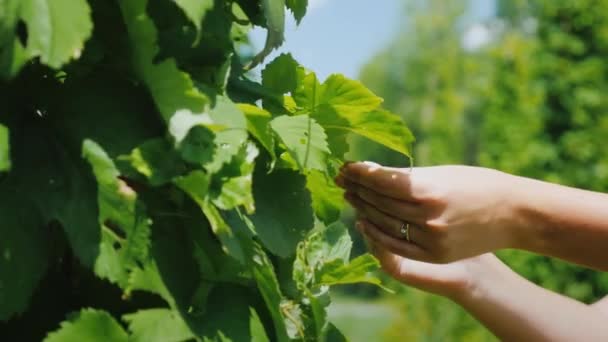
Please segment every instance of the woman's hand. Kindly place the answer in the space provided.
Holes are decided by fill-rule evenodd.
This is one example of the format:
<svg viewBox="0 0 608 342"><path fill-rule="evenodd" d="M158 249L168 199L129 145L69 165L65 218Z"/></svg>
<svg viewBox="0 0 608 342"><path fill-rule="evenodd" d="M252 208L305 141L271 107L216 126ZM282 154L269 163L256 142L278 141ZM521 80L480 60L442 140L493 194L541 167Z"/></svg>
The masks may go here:
<svg viewBox="0 0 608 342"><path fill-rule="evenodd" d="M410 259L436 263L445 263L482 254L502 248L515 247L517 220L515 206L511 199L515 190L520 186L520 178L500 172L483 168L460 166L445 166L408 169L388 168L372 163L347 163L335 181L346 190L345 197L355 208L359 214L372 224L366 231L370 239L394 253ZM406 242L400 230L408 222L411 242Z"/></svg>
<svg viewBox="0 0 608 342"><path fill-rule="evenodd" d="M370 250L380 262L384 271L393 278L407 285L429 292L450 298L457 301L470 296L475 292L484 276L489 277L493 269L500 268L501 262L492 254L486 254L446 264L436 264L423 262L405 258L388 250L382 245L374 242L368 235L368 231L375 229L369 221L361 219L357 222L357 228L363 235L368 243Z"/></svg>

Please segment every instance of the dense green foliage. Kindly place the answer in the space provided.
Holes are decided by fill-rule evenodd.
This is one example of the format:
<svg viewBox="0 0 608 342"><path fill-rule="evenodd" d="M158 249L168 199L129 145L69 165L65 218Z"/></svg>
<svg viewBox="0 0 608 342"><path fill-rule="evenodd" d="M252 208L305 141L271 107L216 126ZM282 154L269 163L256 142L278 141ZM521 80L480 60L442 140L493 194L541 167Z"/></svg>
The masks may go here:
<svg viewBox="0 0 608 342"><path fill-rule="evenodd" d="M605 95L608 91L608 1L556 1L552 0L508 1L499 1L499 16L485 24L490 40L484 45L470 49L462 42L466 32L465 2L452 2L450 6L441 1L428 1L417 7L402 36L387 50L381 53L364 68L361 78L370 88L383 96L389 109L402 113L417 137L414 153L417 164L465 163L495 168L508 172L597 191L608 192L608 152L603 142L608 133L608 102ZM517 251L504 251L498 254L518 272L540 285L586 302L594 301L608 293L608 275L553 259ZM442 300L405 289L406 306L412 313L408 325L422 326L416 338L429 340L460 337L469 340L474 336L486 338L463 312ZM358 148L358 156L399 165L405 164L400 156L369 148L366 143ZM437 318L436 314L451 322L442 330L424 323Z"/></svg>
<svg viewBox="0 0 608 342"><path fill-rule="evenodd" d="M380 284L371 273L379 267L376 260L368 254L350 260L351 240L346 227L337 221L342 207L342 193L332 182L349 148L347 135L359 135L408 156L412 136L400 117L381 108L382 100L356 81L334 74L321 83L314 73L299 65L289 54L283 54L264 67L258 82L253 68L283 41L285 16L290 10L299 22L306 12L307 0L156 0L56 0L0 0L0 336L7 340L84 341L233 341L342 340L341 335L326 318L330 286L363 282ZM246 56L247 32L255 24L268 30L266 47L257 56Z"/></svg>

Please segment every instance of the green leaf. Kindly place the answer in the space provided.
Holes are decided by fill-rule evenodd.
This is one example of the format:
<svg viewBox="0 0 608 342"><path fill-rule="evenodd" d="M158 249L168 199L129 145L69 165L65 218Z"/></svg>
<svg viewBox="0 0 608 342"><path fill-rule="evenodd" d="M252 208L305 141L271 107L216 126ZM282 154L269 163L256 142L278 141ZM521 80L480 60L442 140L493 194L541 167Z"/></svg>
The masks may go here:
<svg viewBox="0 0 608 342"><path fill-rule="evenodd" d="M296 161L301 170L305 170L309 169L326 170L327 166L327 158L330 152L327 142L327 137L322 127L313 119L306 115L300 115L296 116L279 116L271 121L271 126L282 142L286 146L287 150Z"/></svg>
<svg viewBox="0 0 608 342"><path fill-rule="evenodd" d="M230 162L233 157L238 153L246 142L248 137L247 130L247 121L242 111L228 98L224 96L218 96L216 99L216 104L214 108L210 110L209 114L214 124L224 129L216 133L215 143L216 149L214 156L213 161L205 165L205 168L212 173L219 171L225 163Z"/></svg>
<svg viewBox="0 0 608 342"><path fill-rule="evenodd" d="M306 13L308 4L308 0L286 0L286 5L292 12L297 23L299 24Z"/></svg>
<svg viewBox="0 0 608 342"><path fill-rule="evenodd" d="M209 202L204 202L202 208L203 211L208 219L212 229L215 234L221 240L225 252L233 257L241 263L245 263L245 259L240 240L235 234L231 228L224 219L221 213L214 205Z"/></svg>
<svg viewBox="0 0 608 342"><path fill-rule="evenodd" d="M305 188L305 177L293 171L287 170L277 170L268 175L265 169L258 167L254 174L253 192L256 205L256 212L251 216L251 220L254 225L260 239L264 245L273 253L282 257L288 257L294 254L297 244L314 225L313 212L311 206L311 196Z"/></svg>
<svg viewBox="0 0 608 342"><path fill-rule="evenodd" d="M252 193L252 174L254 170L254 161L259 152L253 143L250 143L242 146L240 150L229 163L225 164L213 177L210 197L213 203L219 208L226 210L237 208L239 206L244 206L248 213L254 212L255 208Z"/></svg>
<svg viewBox="0 0 608 342"><path fill-rule="evenodd" d="M268 308L274 324L276 341L289 341L285 323L286 318L281 311L281 304L283 300L278 281L272 264L267 255L259 245L254 244L252 254L250 257L254 278Z"/></svg>
<svg viewBox="0 0 608 342"><path fill-rule="evenodd" d="M28 56L23 46L16 35L16 28L19 17L19 9L21 4L21 0L0 0L0 79L9 79L15 76L28 59Z"/></svg>
<svg viewBox="0 0 608 342"><path fill-rule="evenodd" d="M216 150L214 143L215 135L210 129L202 125L198 125L191 128L185 138L180 144L179 149L181 156L184 160L194 164L205 165L213 160L213 155Z"/></svg>
<svg viewBox="0 0 608 342"><path fill-rule="evenodd" d="M174 59L167 59L159 63L155 63L154 59L158 53L157 38L157 31L146 10L148 0L132 0L119 2L132 46L132 64L138 75L148 88L164 120L168 122L175 113L181 110L189 111L193 113L202 113L209 99L197 89L189 75L179 70Z"/></svg>
<svg viewBox="0 0 608 342"><path fill-rule="evenodd" d="M127 158L133 168L146 177L152 186L158 186L168 183L175 177L180 175L186 171L187 167L182 161L173 148L164 138L156 138L145 142L133 150Z"/></svg>
<svg viewBox="0 0 608 342"><path fill-rule="evenodd" d="M213 125L213 122L208 113L195 114L187 110L178 110L171 118L169 122L169 132L174 139L175 145L178 149L192 128L198 126L204 126L208 127Z"/></svg>
<svg viewBox="0 0 608 342"><path fill-rule="evenodd" d="M361 112L349 111L338 112L333 108L329 106L322 106L317 109L313 115L314 118L318 120L319 124L325 128L328 135L330 136L340 135L344 132L351 132L383 145L407 156L411 155L410 147L414 140L413 135L400 117L387 111L381 110L376 110L369 112Z"/></svg>
<svg viewBox="0 0 608 342"><path fill-rule="evenodd" d="M316 105L331 105L339 113L343 113L347 115L352 112L367 112L376 109L384 101L374 94L358 81L348 79L340 74L331 74L325 81L322 86L319 103L318 101Z"/></svg>
<svg viewBox="0 0 608 342"><path fill-rule="evenodd" d="M174 309L177 305L174 298L164 283L155 260L150 260L143 265L143 268L135 268L129 275L128 284L125 293L129 295L132 291L137 290L145 291L159 295L162 298Z"/></svg>
<svg viewBox="0 0 608 342"><path fill-rule="evenodd" d="M71 59L80 57L86 40L90 37L93 27L90 13L90 9L86 0L22 0L20 9L22 18L27 25L27 32L28 36L26 50L31 57L40 56L41 62L53 68L59 68Z"/></svg>
<svg viewBox="0 0 608 342"><path fill-rule="evenodd" d="M366 283L377 285L381 285L381 280L370 273L379 269L380 266L378 261L371 254L366 254L353 259L350 263L346 264L341 260L337 259L324 265L318 273L320 285L338 285L343 284Z"/></svg>
<svg viewBox="0 0 608 342"><path fill-rule="evenodd" d="M9 142L10 137L8 128L5 126L0 124L0 172L9 171L11 167L10 152L10 140Z"/></svg>
<svg viewBox="0 0 608 342"><path fill-rule="evenodd" d="M173 0L184 12L190 21L195 25L196 29L200 32L203 19L208 11L213 8L214 4L214 0Z"/></svg>
<svg viewBox="0 0 608 342"><path fill-rule="evenodd" d="M325 130L328 136L328 142L333 155L341 159L348 150L346 139L346 132L354 133L384 145L407 156L410 156L410 146L414 140L413 135L399 116L378 108L383 101L357 81L348 79L342 75L336 74L331 75L323 84L319 84L314 73L309 73L301 79L295 92L294 98L298 106L309 110L312 116Z"/></svg>
<svg viewBox="0 0 608 342"><path fill-rule="evenodd" d="M266 56L273 50L278 47L281 46L284 40L285 20L285 0L262 0L261 2L264 15L266 19L266 27L268 31L264 48L259 54L255 56L252 62L252 67L263 61Z"/></svg>
<svg viewBox="0 0 608 342"><path fill-rule="evenodd" d="M247 120L247 128L250 134L254 136L267 151L272 158L272 161L276 160L276 156L274 148L274 136L270 124L272 117L269 112L254 105L246 104L239 104L238 107L244 113Z"/></svg>
<svg viewBox="0 0 608 342"><path fill-rule="evenodd" d="M184 177L179 178L174 181L176 185L192 198L199 206L207 218L215 235L219 238L222 243L225 252L232 256L237 260L243 263L245 262L243 251L238 238L234 233L229 225L225 221L220 212L211 202L208 193L210 181L210 176L202 171L197 170Z"/></svg>
<svg viewBox="0 0 608 342"><path fill-rule="evenodd" d="M82 341L93 342L105 342L110 341L117 342L128 341L128 335L116 320L107 312L88 308L84 309L70 317L68 321L62 322L59 330L49 333L43 342L78 342Z"/></svg>
<svg viewBox="0 0 608 342"><path fill-rule="evenodd" d="M10 46L15 38L15 30L19 17L19 6L21 2L20 0L0 0L0 46L5 47Z"/></svg>
<svg viewBox="0 0 608 342"><path fill-rule="evenodd" d="M98 255L101 237L98 215L97 184L89 166L81 157L79 151L69 149L62 141L58 141L56 132L51 129L46 121L40 122L28 122L27 130L22 130L20 134L12 136L12 167L4 182L14 190L26 197L33 203L42 216L42 224L47 224L53 221L59 223L66 234L71 248L82 264L89 267L93 265Z"/></svg>
<svg viewBox="0 0 608 342"><path fill-rule="evenodd" d="M3 186L0 190L0 216L2 220L0 227L0 283L0 321L5 321L15 314L23 312L27 308L30 298L47 269L50 247L48 243L48 232L40 214L30 202L22 198L20 194L14 193Z"/></svg>
<svg viewBox="0 0 608 342"><path fill-rule="evenodd" d="M325 226L318 222L314 230L311 231L305 240L298 245L297 255L293 268L293 278L300 288L307 288L311 289L315 287L319 284L319 273L327 263L337 262L339 264L344 264L349 260L352 243L350 236L347 229L340 221L328 226Z"/></svg>
<svg viewBox="0 0 608 342"><path fill-rule="evenodd" d="M291 54L281 54L266 66L262 72L262 85L266 88L271 90L281 95L295 91L298 85L299 80L304 76L305 69L294 60Z"/></svg>
<svg viewBox="0 0 608 342"><path fill-rule="evenodd" d="M178 313L172 310L159 308L153 309L141 310L131 314L124 315L122 319L128 323L131 334L129 341L136 342L178 342L192 339L195 337L187 325Z"/></svg>
<svg viewBox="0 0 608 342"><path fill-rule="evenodd" d="M93 141L87 140L83 143L83 155L91 165L98 183L99 223L106 231L110 230L115 236L112 246L116 243L120 248L119 255L122 267L128 270L136 266L136 262L142 262L147 260L150 242L150 220L146 217L143 209L137 201L137 195L126 183L118 178L119 173L114 164L102 148ZM125 279L119 274L98 273L103 270L111 272L125 272L118 269L109 269L97 267L98 275L111 279ZM124 282L119 285L127 286Z"/></svg>
<svg viewBox="0 0 608 342"><path fill-rule="evenodd" d="M344 191L336 185L334 181L326 173L316 170L312 170L306 175L307 179L307 187L311 194L312 198L312 203L316 216L326 224L331 224L339 219L341 211L344 207L345 202L343 197Z"/></svg>
<svg viewBox="0 0 608 342"><path fill-rule="evenodd" d="M158 137L164 134L166 129L162 119L154 114L149 95L141 85L137 86L132 80L122 79L103 71L96 71L83 78L77 77L68 77L62 85L59 94L48 94L57 100L57 107L52 110L53 123L57 137L61 137L61 145L68 145L80 153L83 140L90 139L101 145L111 158L130 153L137 146L150 139ZM119 132L129 132L123 135Z"/></svg>
<svg viewBox="0 0 608 342"><path fill-rule="evenodd" d="M14 37L12 43L4 44L0 42L0 46L4 46L4 49L0 49L0 79L10 79L16 76L29 59L29 55L17 37Z"/></svg>
<svg viewBox="0 0 608 342"><path fill-rule="evenodd" d="M324 341L329 342L347 342L348 340L333 323L329 323L324 333Z"/></svg>
<svg viewBox="0 0 608 342"><path fill-rule="evenodd" d="M321 97L323 93L323 86L319 82L315 73L309 72L302 75L300 75L298 85L296 89L293 93L293 98L298 106L309 111L309 112L313 112L317 106L321 103Z"/></svg>

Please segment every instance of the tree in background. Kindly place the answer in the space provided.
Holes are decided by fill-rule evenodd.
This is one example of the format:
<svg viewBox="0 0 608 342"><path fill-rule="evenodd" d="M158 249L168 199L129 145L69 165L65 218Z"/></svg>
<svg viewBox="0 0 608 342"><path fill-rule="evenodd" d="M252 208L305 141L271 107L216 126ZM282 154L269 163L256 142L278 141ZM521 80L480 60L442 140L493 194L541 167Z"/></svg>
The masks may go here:
<svg viewBox="0 0 608 342"><path fill-rule="evenodd" d="M403 114L417 136L414 157L417 165L448 163L463 163L495 168L508 172L597 191L608 191L608 151L603 143L608 133L608 101L604 95L608 92L608 1L536 1L499 1L497 17L472 29L481 29L489 40L472 48L466 44L466 34L472 30L459 9L464 3L446 5L440 1L428 1L415 7L401 37L376 57L362 71L360 79L386 99L386 107ZM608 276L560 261L519 251L503 251L498 254L518 272L545 287L588 302L608 294ZM418 320L427 320L433 311L440 316L450 316L454 309L437 309L438 302L434 299L423 300L406 289L409 309ZM474 331L467 319L455 317L441 333L430 326L424 338L466 336ZM354 157L376 160L395 165L404 165L395 156L361 145Z"/></svg>

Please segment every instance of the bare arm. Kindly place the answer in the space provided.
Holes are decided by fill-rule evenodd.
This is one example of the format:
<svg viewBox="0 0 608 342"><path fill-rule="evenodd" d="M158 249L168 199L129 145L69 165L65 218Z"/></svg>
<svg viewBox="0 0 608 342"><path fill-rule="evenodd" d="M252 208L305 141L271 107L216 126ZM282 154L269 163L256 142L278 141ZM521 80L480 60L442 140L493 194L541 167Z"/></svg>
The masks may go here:
<svg viewBox="0 0 608 342"><path fill-rule="evenodd" d="M516 247L545 255L553 256L602 270L608 271L608 195L518 177L514 191L518 199L515 208L515 216L520 221L513 225L514 233L517 237Z"/></svg>
<svg viewBox="0 0 608 342"><path fill-rule="evenodd" d="M491 269L480 279L474 289L455 300L474 316L498 337L504 341L608 341L608 316L601 311L599 306L585 304L542 288L517 275L501 263L497 263L487 267Z"/></svg>
<svg viewBox="0 0 608 342"><path fill-rule="evenodd" d="M380 261L384 270L394 278L408 285L450 298L464 308L503 341L608 341L608 299L602 300L592 305L588 305L546 290L526 280L511 270L492 254L486 254L445 264L426 263L405 258L388 250L382 243L374 239L368 232L376 229L372 223L362 218L357 225L368 241L372 251Z"/></svg>

